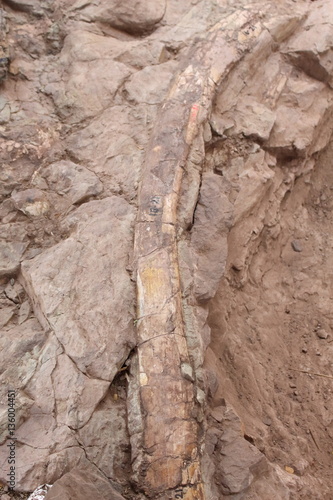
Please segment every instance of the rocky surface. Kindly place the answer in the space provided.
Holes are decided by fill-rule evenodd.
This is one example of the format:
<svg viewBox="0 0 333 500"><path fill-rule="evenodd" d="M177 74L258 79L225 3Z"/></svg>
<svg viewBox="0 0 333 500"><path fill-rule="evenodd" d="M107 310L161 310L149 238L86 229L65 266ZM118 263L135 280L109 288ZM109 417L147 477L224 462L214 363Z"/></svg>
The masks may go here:
<svg viewBox="0 0 333 500"><path fill-rule="evenodd" d="M332 416L330 343L333 328L331 252L332 244L332 68L333 1L263 2L216 0L155 1L5 0L0 10L0 123L2 167L0 173L0 463L1 499L26 497L41 484L54 484L46 495L46 500L98 498L141 500L147 498L300 500L331 499ZM5 490L10 438L7 407L10 390L15 390L16 491Z"/></svg>

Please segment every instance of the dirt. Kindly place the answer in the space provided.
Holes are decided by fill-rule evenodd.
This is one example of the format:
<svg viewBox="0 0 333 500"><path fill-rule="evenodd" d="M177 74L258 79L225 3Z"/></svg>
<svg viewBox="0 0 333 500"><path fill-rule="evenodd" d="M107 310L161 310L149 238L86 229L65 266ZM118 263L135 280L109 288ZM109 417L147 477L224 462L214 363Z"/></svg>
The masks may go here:
<svg viewBox="0 0 333 500"><path fill-rule="evenodd" d="M205 365L217 376L218 388L212 399L213 406L223 397L231 402L244 424L246 438L258 448L271 462L278 463L282 468L291 467L295 475L305 478L308 473L316 480L295 489L294 496L301 499L331 499L331 471L333 458L332 441L332 379L333 319L331 306L332 296L332 208L333 204L331 160L333 149L331 144L318 158L313 173L298 179L292 192L287 194L281 207L280 229L266 228L260 236L256 251L250 262L248 279L240 284L237 270L230 268L209 308L209 323L212 329L212 339ZM295 241L299 242L299 251L292 248Z"/></svg>

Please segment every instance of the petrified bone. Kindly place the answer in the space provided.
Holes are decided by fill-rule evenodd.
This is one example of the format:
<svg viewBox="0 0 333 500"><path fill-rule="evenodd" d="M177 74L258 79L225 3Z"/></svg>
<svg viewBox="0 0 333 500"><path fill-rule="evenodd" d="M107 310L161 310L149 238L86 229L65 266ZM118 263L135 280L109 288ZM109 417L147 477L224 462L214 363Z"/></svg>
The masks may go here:
<svg viewBox="0 0 333 500"><path fill-rule="evenodd" d="M249 18L254 14L245 13L233 15L214 26L204 41L198 43L175 80L161 109L157 121L157 125L147 152L139 199L139 208L135 233L135 262L137 270L137 305L138 353L132 365L132 374L129 391L129 429L131 438L134 478L146 495L155 499L182 498L189 500L200 500L205 498L200 469L200 453L199 424L195 417L194 384L189 377L184 377L184 365L191 365L186 339L186 327L184 323L177 246L177 208L183 173L191 147L208 117L215 89L221 78L255 41L262 31L261 26ZM239 33L238 40L227 41L226 31L229 27Z"/></svg>

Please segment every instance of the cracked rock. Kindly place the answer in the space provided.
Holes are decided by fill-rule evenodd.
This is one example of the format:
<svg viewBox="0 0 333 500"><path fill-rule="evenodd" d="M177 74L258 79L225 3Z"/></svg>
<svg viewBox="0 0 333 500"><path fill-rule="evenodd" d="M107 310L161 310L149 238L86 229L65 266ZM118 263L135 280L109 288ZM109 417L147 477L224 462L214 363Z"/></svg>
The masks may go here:
<svg viewBox="0 0 333 500"><path fill-rule="evenodd" d="M74 163L70 161L59 161L48 166L42 175L47 181L50 188L59 194L68 196L72 204L79 204L87 200L88 198L96 196L102 193L103 189L103 185L95 174L83 166Z"/></svg>
<svg viewBox="0 0 333 500"><path fill-rule="evenodd" d="M21 260L24 253L29 243L17 242L0 242L0 277L6 277L15 276L19 269Z"/></svg>
<svg viewBox="0 0 333 500"><path fill-rule="evenodd" d="M25 284L34 303L34 310L38 318L46 328L51 326L66 352L82 372L101 379L111 381L126 358L134 343L133 316L134 292L133 287L126 269L131 242L128 236L133 220L133 208L121 198L111 197L98 201L92 201L83 205L67 217L64 227L71 233L68 238L23 264L22 272Z"/></svg>

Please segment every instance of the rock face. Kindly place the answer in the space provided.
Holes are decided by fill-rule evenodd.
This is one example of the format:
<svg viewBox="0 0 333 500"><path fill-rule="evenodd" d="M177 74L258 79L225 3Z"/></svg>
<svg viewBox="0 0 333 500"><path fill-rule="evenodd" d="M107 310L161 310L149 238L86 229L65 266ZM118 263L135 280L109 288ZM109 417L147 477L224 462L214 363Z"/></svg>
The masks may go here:
<svg viewBox="0 0 333 500"><path fill-rule="evenodd" d="M6 0L0 12L0 120L2 168L0 174L0 481L7 482L9 442L15 442L15 489L27 494L42 484L53 484L45 499L123 499L250 500L331 499L330 446L332 405L330 384L332 314L331 310L332 170L332 1L264 3L176 0L164 1ZM8 403L15 400L15 427L9 426Z"/></svg>
<svg viewBox="0 0 333 500"><path fill-rule="evenodd" d="M82 500L100 497L109 500L123 500L123 498L110 484L105 477L102 476L96 468L88 464L84 466L75 468L66 474L50 489L45 498L47 500Z"/></svg>

